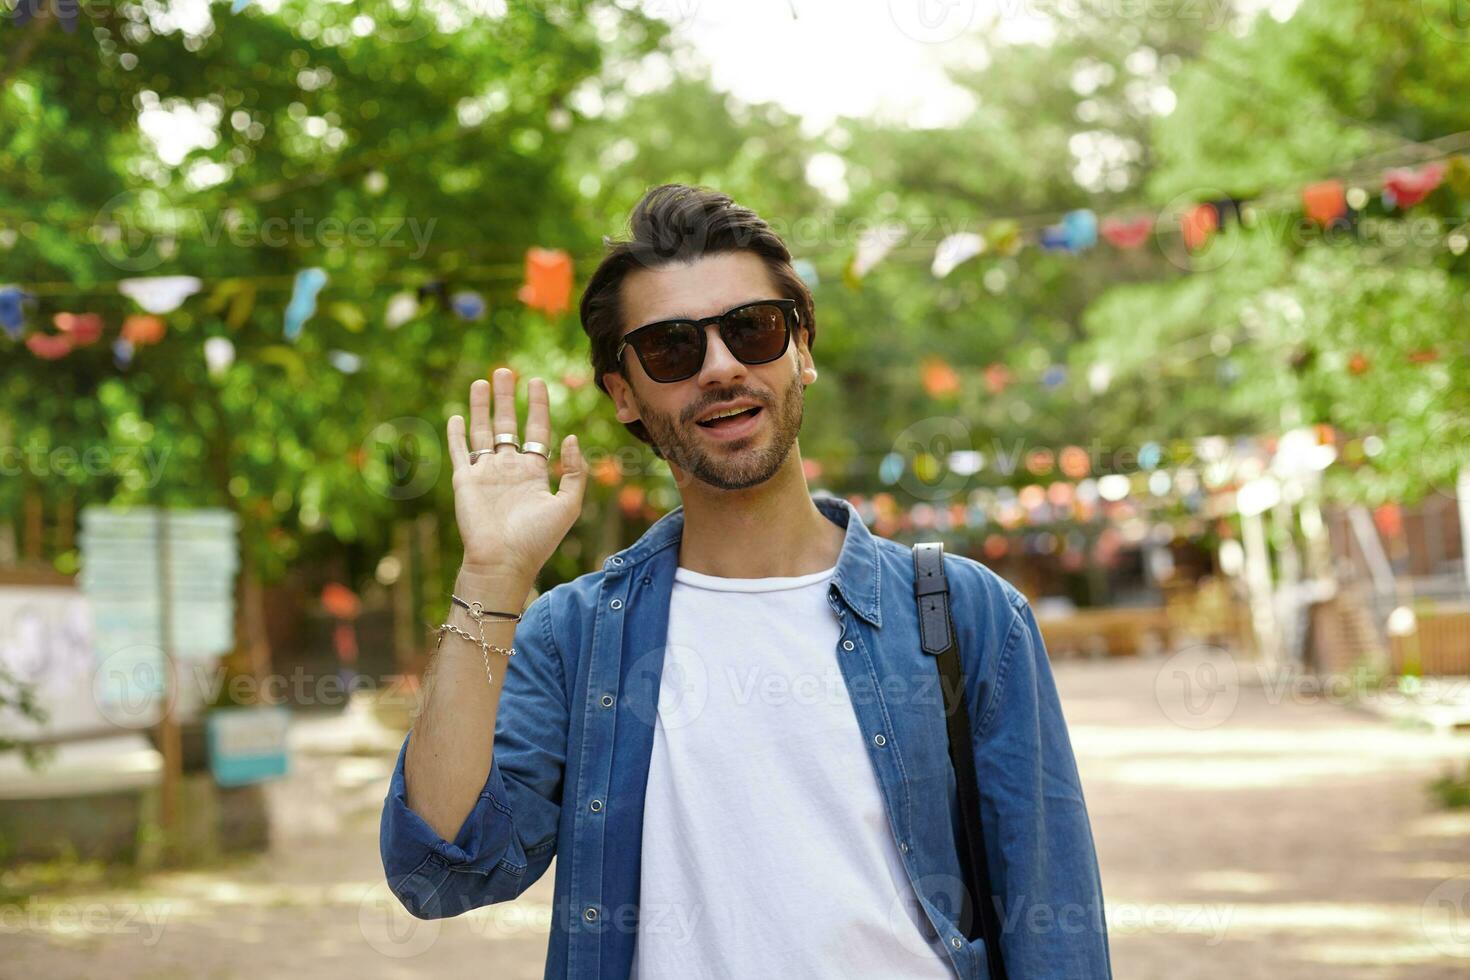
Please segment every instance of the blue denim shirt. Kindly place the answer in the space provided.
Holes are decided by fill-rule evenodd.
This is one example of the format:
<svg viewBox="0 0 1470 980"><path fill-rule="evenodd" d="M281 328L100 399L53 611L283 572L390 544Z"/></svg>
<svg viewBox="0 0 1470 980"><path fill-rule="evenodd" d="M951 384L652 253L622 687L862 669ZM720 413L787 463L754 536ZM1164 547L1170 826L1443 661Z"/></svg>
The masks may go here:
<svg viewBox="0 0 1470 980"><path fill-rule="evenodd" d="M517 897L556 860L554 904L546 978L627 978L638 929L643 812L683 509L662 516L636 543L605 560L604 567L538 595L518 623L497 719L492 767L477 802L452 842L442 839L406 804L403 743L382 812L379 846L389 886L408 910L419 918L441 918ZM1012 980L1094 980L1111 976L1099 871L1075 761L1041 635L1026 598L984 565L960 555L944 555L957 640L961 646L992 882L1000 908L1004 959ZM849 501L819 494L812 499L846 533L828 595L842 632L835 652L886 807L890 824L926 922L960 978L987 976L986 944L968 940L956 921L960 878L956 832L958 809L935 659L920 649L911 548L871 534Z"/></svg>

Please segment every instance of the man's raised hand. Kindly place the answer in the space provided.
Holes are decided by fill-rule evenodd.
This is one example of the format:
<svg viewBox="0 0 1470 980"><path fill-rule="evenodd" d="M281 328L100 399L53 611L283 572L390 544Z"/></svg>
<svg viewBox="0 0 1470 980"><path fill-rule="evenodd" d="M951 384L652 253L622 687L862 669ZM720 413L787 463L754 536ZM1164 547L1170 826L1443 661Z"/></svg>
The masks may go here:
<svg viewBox="0 0 1470 980"><path fill-rule="evenodd" d="M471 385L468 445L463 417L455 414L447 422L448 445L452 466L456 517L464 549L463 569L476 575L531 583L574 524L581 510L588 470L575 435L568 434L561 443L562 474L556 493L549 490L549 461L538 453L519 452L511 444L493 445L497 434L508 433L521 443L534 442L552 446L548 389L543 379L534 376L528 383L529 408L523 437L519 435L516 411L514 373L505 367L493 371L493 384L480 378ZM470 450L494 450L480 455L471 463Z"/></svg>

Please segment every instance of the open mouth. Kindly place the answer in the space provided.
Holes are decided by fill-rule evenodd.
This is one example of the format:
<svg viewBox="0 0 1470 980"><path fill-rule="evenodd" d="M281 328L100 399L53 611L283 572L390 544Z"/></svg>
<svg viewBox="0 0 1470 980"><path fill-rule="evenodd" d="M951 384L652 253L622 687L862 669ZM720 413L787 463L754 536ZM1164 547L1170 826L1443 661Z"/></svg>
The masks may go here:
<svg viewBox="0 0 1470 980"><path fill-rule="evenodd" d="M695 423L708 430L717 431L728 429L732 430L742 428L762 411L761 407L756 406L735 414L710 421L702 421Z"/></svg>

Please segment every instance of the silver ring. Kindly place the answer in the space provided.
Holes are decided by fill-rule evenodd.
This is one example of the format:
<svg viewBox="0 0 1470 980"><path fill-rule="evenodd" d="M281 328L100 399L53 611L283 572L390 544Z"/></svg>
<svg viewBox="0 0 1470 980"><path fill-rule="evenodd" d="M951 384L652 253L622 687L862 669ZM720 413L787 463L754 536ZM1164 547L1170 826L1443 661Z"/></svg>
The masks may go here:
<svg viewBox="0 0 1470 980"><path fill-rule="evenodd" d="M490 454L493 454L493 450L473 450L468 455L469 463L474 464L479 456Z"/></svg>
<svg viewBox="0 0 1470 980"><path fill-rule="evenodd" d="M514 433L497 433L494 438L493 449L497 449L500 444L508 444L513 446L519 451L520 445Z"/></svg>
<svg viewBox="0 0 1470 980"><path fill-rule="evenodd" d="M532 453L541 455L549 461L549 453L548 448L544 443L528 441L521 445L521 452L528 453Z"/></svg>

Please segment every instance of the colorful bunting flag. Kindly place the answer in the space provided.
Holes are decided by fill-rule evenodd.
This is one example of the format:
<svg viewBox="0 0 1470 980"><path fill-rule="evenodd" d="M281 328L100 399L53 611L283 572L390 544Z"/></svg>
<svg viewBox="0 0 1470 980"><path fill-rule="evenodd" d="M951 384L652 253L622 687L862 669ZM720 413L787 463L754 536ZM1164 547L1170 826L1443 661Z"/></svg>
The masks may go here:
<svg viewBox="0 0 1470 980"><path fill-rule="evenodd" d="M472 322L482 319L486 311L486 302L478 292L466 290L457 292L451 298L451 306L458 317L463 321Z"/></svg>
<svg viewBox="0 0 1470 980"><path fill-rule="evenodd" d="M292 294L284 314L284 332L287 339L294 342L299 336L305 324L316 313L317 297L328 281L327 273L318 266L299 270L294 281Z"/></svg>
<svg viewBox="0 0 1470 980"><path fill-rule="evenodd" d="M346 351L334 349L327 352L328 360L336 369L345 374L352 374L360 370L362 362L359 355Z"/></svg>
<svg viewBox="0 0 1470 980"><path fill-rule="evenodd" d="M820 279L817 268L812 261L805 259L795 259L792 264L793 270L800 279L806 284L809 289L816 289L820 283Z"/></svg>
<svg viewBox="0 0 1470 980"><path fill-rule="evenodd" d="M95 313L77 314L62 312L53 316L53 323L57 329L67 336L72 346L78 347L92 344L100 340L103 330L103 321L101 316Z"/></svg>
<svg viewBox="0 0 1470 980"><path fill-rule="evenodd" d="M1131 250L1141 247L1147 240L1153 228L1153 217L1148 215L1142 215L1127 219L1108 217L1101 222L1101 235L1118 249Z"/></svg>
<svg viewBox="0 0 1470 980"><path fill-rule="evenodd" d="M25 342L28 349L38 357L47 360L56 360L67 355L72 350L73 342L70 336L33 332L26 337Z"/></svg>
<svg viewBox="0 0 1470 980"><path fill-rule="evenodd" d="M24 329L24 306L29 301L33 301L35 297L17 286L9 285L0 288L0 325L12 339L19 339Z"/></svg>
<svg viewBox="0 0 1470 980"><path fill-rule="evenodd" d="M1062 227L1066 235L1069 249L1074 252L1080 252L1096 246L1098 235L1098 221L1096 215L1090 209L1079 209L1066 213L1062 220Z"/></svg>
<svg viewBox="0 0 1470 980"><path fill-rule="evenodd" d="M1219 214L1215 207L1209 204L1199 204L1189 210L1181 220L1181 231L1186 248L1191 251L1196 251L1202 248L1210 239L1219 226Z"/></svg>
<svg viewBox="0 0 1470 980"><path fill-rule="evenodd" d="M518 298L528 306L541 311L549 316L558 316L569 310L573 283L573 264L570 255L562 249L547 249L534 246L527 250L525 258L525 281L518 291Z"/></svg>
<svg viewBox="0 0 1470 980"><path fill-rule="evenodd" d="M203 351L209 373L212 377L217 379L223 375L235 361L236 352L233 343L227 338L217 336L206 339L203 346Z"/></svg>
<svg viewBox="0 0 1470 980"><path fill-rule="evenodd" d="M159 343L166 332L166 324L160 317L152 315L135 315L125 317L121 331L121 337L131 345L140 346Z"/></svg>
<svg viewBox="0 0 1470 980"><path fill-rule="evenodd" d="M1038 245L1045 251L1069 251L1069 242L1065 229L1059 225L1053 225L1042 228L1038 234Z"/></svg>
<svg viewBox="0 0 1470 980"><path fill-rule="evenodd" d="M986 245L985 239L980 234L972 232L960 232L944 237L937 246L931 265L931 273L936 278L944 278L957 267L970 259L983 253Z"/></svg>
<svg viewBox="0 0 1470 980"><path fill-rule="evenodd" d="M161 277L136 278L122 280L117 283L118 291L132 299L146 312L154 314L164 314L176 311L183 302L202 288L202 280L191 276L165 276Z"/></svg>
<svg viewBox="0 0 1470 980"><path fill-rule="evenodd" d="M891 222L863 229L858 236L854 254L844 271L844 278L849 286L856 286L867 273L884 259L908 230L902 223Z"/></svg>
<svg viewBox="0 0 1470 980"><path fill-rule="evenodd" d="M395 330L413 318L418 312L419 301L415 294L407 292L400 292L393 295L388 301L385 311L385 326L390 330Z"/></svg>
<svg viewBox="0 0 1470 980"><path fill-rule="evenodd" d="M1017 254L1023 246L1020 223L1011 219L1002 219L991 223L984 233L984 237L993 254L1008 256Z"/></svg>
<svg viewBox="0 0 1470 980"><path fill-rule="evenodd" d="M1448 166L1443 161L1425 165L1417 170L1409 168L1390 169L1384 175L1383 197L1386 207L1406 209L1418 204L1442 183Z"/></svg>
<svg viewBox="0 0 1470 980"><path fill-rule="evenodd" d="M76 32L81 0L21 0L13 15L14 22L19 25L25 25L38 14L45 12L53 12L67 34L72 34Z"/></svg>
<svg viewBox="0 0 1470 980"><path fill-rule="evenodd" d="M1328 225L1347 214L1346 192L1343 183L1338 180L1328 180L1308 185L1302 189L1301 196L1304 214L1309 218L1324 226Z"/></svg>
<svg viewBox="0 0 1470 980"><path fill-rule="evenodd" d="M961 385L959 374L943 358L932 356L924 359L921 371L922 386L931 397L947 397L959 392Z"/></svg>

